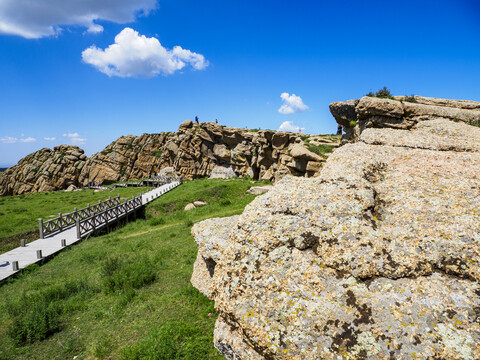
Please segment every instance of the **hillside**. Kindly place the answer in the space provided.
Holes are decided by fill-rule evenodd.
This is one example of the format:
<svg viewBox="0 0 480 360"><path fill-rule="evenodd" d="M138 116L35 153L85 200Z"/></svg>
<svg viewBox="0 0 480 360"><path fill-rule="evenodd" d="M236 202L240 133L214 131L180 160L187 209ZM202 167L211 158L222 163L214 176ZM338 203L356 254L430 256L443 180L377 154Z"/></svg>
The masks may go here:
<svg viewBox="0 0 480 360"><path fill-rule="evenodd" d="M256 183L246 179L223 180L219 179L200 179L188 182L157 199L146 207L146 217L106 235L89 238L64 251L41 267L32 266L16 279L12 279L0 287L0 359L176 359L222 359L212 345L213 331L216 313L211 302L189 284L197 247L189 231L193 223L212 217L238 215L256 196L245 192ZM188 211L182 209L195 200L207 201L208 205ZM71 196L81 196L83 192L74 192ZM26 207L30 199L25 199Z"/></svg>
<svg viewBox="0 0 480 360"><path fill-rule="evenodd" d="M53 150L43 149L27 156L0 175L0 195L11 195L65 189L70 185L83 186L93 181L108 184L119 181L135 180L158 172L164 167L173 167L177 173L187 179L194 179L209 176L215 167L230 169L238 176L246 176L258 180L278 180L286 175L303 176L311 177L318 173L328 153L338 146L339 137L327 135L317 136L280 132L269 130L252 130L227 127L214 123L206 123L194 124L189 120L182 123L176 133L144 134L140 136L127 135L121 137L107 146L104 150L87 158L83 150L75 146L57 146Z"/></svg>

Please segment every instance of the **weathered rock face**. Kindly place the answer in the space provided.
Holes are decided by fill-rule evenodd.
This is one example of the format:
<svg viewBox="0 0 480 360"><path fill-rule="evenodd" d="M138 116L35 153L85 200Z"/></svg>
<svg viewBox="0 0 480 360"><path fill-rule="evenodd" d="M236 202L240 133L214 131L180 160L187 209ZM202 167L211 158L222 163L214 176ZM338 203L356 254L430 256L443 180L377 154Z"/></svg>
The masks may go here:
<svg viewBox="0 0 480 360"><path fill-rule="evenodd" d="M95 154L88 160L79 180L84 183L93 180L104 182L123 181L147 176L149 172L156 173L164 167L173 167L177 173L187 179L192 179L209 176L215 167L221 167L233 170L234 175L273 180L278 179L288 174L300 176L313 176L318 172L324 159L306 149L303 140L295 134L278 132L267 130L255 132L244 129L225 127L215 123L202 123L195 125L189 119L180 125L177 133L144 135L140 137L126 136L117 140L100 153ZM336 141L330 142L335 147Z"/></svg>
<svg viewBox="0 0 480 360"><path fill-rule="evenodd" d="M165 151L165 144L172 135L168 133L160 133L158 134L144 134L140 136L127 135L121 137L109 145L102 151L91 156L82 170L79 180L81 184L85 185L92 181L99 181L103 184L107 184L119 181L124 181L133 180L148 176L150 172L157 173L161 168L170 166L170 163L164 161L163 151Z"/></svg>
<svg viewBox="0 0 480 360"><path fill-rule="evenodd" d="M319 176L314 178L286 177L275 185L271 191L255 199L238 218L215 219L196 224L191 231L199 245L199 252L191 282L214 302L219 314L215 330L215 346L229 359L407 359L419 357L423 359L480 359L480 128L463 123L450 121L443 117L398 128L387 124L388 128L364 128L353 143L342 146L329 157ZM397 108L388 104L383 111L397 117Z"/></svg>
<svg viewBox="0 0 480 360"><path fill-rule="evenodd" d="M45 148L31 154L20 160L18 164L9 168L0 175L0 196L5 195L23 194L31 192L48 191L67 188L71 185L78 186L78 177L87 159L83 150L76 146L60 145L62 146L56 146L53 150Z"/></svg>
<svg viewBox="0 0 480 360"><path fill-rule="evenodd" d="M303 139L308 140L308 145L328 144L334 147L338 145L338 140L330 137L308 136L300 138L298 134L278 132L267 130L255 132L244 129L225 127L215 123L202 123L195 125L188 119L181 124L177 133L144 134L140 136L123 136L110 144L103 150L87 159L84 155L80 162L72 156L71 160L75 168L68 170L66 165L56 170L59 179L65 170L65 184L86 185L92 181L108 184L113 182L133 180L157 173L163 168L170 167L186 179L192 179L210 176L214 167L229 168L234 176L249 176L255 179L277 180L286 175L313 176L318 173L324 161L324 157L317 155L306 148L307 144ZM29 179L19 176L11 176L12 172L23 173L26 169L42 167L45 162L51 163L50 157L56 153L44 148L37 155L33 154L27 157L12 170L1 177L0 184L0 195L60 189L64 186L64 182L44 180L39 186L35 186L37 178ZM29 163L35 159L35 166Z"/></svg>
<svg viewBox="0 0 480 360"><path fill-rule="evenodd" d="M397 100L389 99L383 99L372 97L364 97L358 100L351 100L344 102L335 102L330 105L330 109L337 122L343 126L346 133L343 138L344 142L357 140L361 132L367 128L385 128L410 129L416 124L421 121L439 119L446 119L458 122L464 122L472 125L476 125L480 124L480 103L472 101L442 99L417 96L412 97L414 102L408 102L404 96L396 96Z"/></svg>

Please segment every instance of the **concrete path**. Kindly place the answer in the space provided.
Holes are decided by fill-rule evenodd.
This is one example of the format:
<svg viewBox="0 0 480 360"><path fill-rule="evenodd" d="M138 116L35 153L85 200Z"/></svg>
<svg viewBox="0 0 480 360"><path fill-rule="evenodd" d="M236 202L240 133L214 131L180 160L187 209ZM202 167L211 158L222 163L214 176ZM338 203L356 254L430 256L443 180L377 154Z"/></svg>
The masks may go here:
<svg viewBox="0 0 480 360"><path fill-rule="evenodd" d="M44 258L57 253L64 249L61 239L65 239L67 247L81 240L77 238L76 226L72 226L59 233L27 243L25 247L20 247L0 255L0 282L6 279L19 271L29 265L39 262ZM180 182L173 182L153 189L142 195L142 204L145 205L167 192L180 185ZM13 270L13 262L18 260L19 270ZM37 250L41 250L42 254L42 258L37 258ZM84 237L88 235L87 233Z"/></svg>

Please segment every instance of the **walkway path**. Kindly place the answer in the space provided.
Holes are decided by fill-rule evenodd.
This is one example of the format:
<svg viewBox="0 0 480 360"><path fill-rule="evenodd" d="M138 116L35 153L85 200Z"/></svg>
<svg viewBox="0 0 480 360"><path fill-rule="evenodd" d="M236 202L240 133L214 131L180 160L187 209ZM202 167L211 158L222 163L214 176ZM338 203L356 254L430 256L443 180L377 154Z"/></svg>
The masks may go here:
<svg viewBox="0 0 480 360"><path fill-rule="evenodd" d="M50 236L27 243L25 247L20 247L0 255L0 282L8 278L29 265L42 261L42 258L48 257L59 252L70 245L74 244L90 234L86 234L81 238L77 240L77 231L76 226L71 226L60 232ZM146 205L163 194L180 185L180 182L176 181L153 189L142 195L142 205ZM13 266L15 261L18 261L18 270L14 270ZM41 250L41 257L38 257L37 251ZM62 245L62 240L66 241Z"/></svg>

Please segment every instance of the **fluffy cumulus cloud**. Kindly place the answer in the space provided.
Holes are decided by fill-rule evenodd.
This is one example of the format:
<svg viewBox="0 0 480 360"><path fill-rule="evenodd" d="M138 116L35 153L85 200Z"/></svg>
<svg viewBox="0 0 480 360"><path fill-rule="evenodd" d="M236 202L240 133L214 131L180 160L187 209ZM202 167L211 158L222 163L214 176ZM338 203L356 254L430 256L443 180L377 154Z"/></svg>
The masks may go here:
<svg viewBox="0 0 480 360"><path fill-rule="evenodd" d="M278 131L291 132L302 132L306 129L298 126L294 125L292 121L286 121L282 123L279 128Z"/></svg>
<svg viewBox="0 0 480 360"><path fill-rule="evenodd" d="M87 139L85 138L81 138L79 134L76 132L74 133L68 132L64 134L63 135L63 136L68 138L69 139L71 143L76 144L85 144L85 143Z"/></svg>
<svg viewBox="0 0 480 360"><path fill-rule="evenodd" d="M291 114L305 111L309 108L308 106L304 104L302 99L294 94L290 95L290 94L285 92L280 95L280 96L283 101L283 105L279 108L278 112L282 114Z"/></svg>
<svg viewBox="0 0 480 360"><path fill-rule="evenodd" d="M32 137L28 137L26 138L22 138L21 137L20 142L27 143L35 142L36 140L36 139Z"/></svg>
<svg viewBox="0 0 480 360"><path fill-rule="evenodd" d="M63 28L70 26L78 26L85 27L88 32L96 33L103 31L103 27L94 21L105 20L120 23L133 22L137 16L146 15L156 7L157 0L0 0L0 33L18 35L27 38L38 38L60 34Z"/></svg>
<svg viewBox="0 0 480 360"><path fill-rule="evenodd" d="M156 38L148 38L132 29L127 27L118 34L115 38L115 43L103 50L93 45L82 52L82 58L85 63L90 64L103 73L109 76L128 77L152 77L160 74L169 75L190 65L197 70L201 70L206 68L208 64L203 55L176 46L171 50L166 49Z"/></svg>

